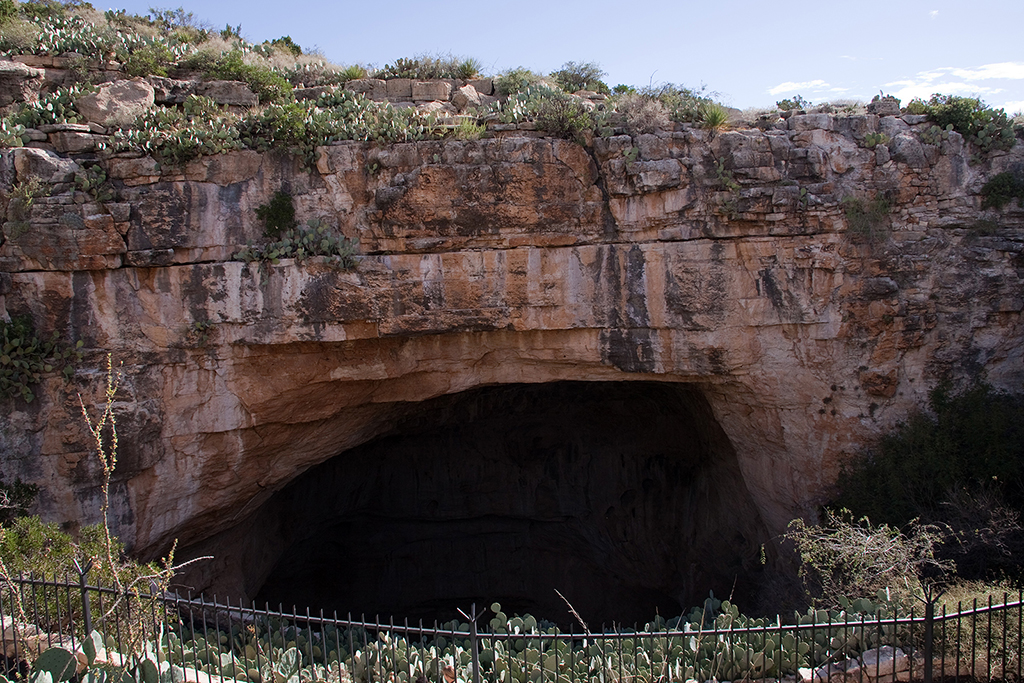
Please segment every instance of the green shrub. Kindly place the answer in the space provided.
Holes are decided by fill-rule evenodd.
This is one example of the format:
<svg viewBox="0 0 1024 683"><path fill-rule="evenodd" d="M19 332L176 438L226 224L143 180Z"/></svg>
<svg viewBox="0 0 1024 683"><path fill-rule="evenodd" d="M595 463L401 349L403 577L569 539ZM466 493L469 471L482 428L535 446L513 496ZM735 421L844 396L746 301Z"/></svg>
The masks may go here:
<svg viewBox="0 0 1024 683"><path fill-rule="evenodd" d="M808 109L811 105L811 103L800 95L798 94L792 98L788 98L777 102L776 106L779 110L784 111L801 110Z"/></svg>
<svg viewBox="0 0 1024 683"><path fill-rule="evenodd" d="M303 49L291 39L291 37L286 35L280 38L274 39L265 44L285 51L295 56L303 55Z"/></svg>
<svg viewBox="0 0 1024 683"><path fill-rule="evenodd" d="M668 111L671 120L682 123L693 123L702 124L709 106L715 104L709 95L704 95L704 89L695 90L669 83L656 86L651 86L641 89L641 94L660 101Z"/></svg>
<svg viewBox="0 0 1024 683"><path fill-rule="evenodd" d="M81 340L73 348L61 342L59 333L55 331L49 339L42 339L36 335L30 318L26 316L15 316L10 322L0 321L0 399L19 397L27 403L34 400L33 386L46 374L59 368L67 380L75 372L75 363L81 360Z"/></svg>
<svg viewBox="0 0 1024 683"><path fill-rule="evenodd" d="M1024 206L1024 172L1015 172L1007 171L994 176L985 183L981 189L982 199L982 209L991 208L1000 209L1016 197L1019 206Z"/></svg>
<svg viewBox="0 0 1024 683"><path fill-rule="evenodd" d="M1007 503L1016 509L1024 509L1024 396L999 392L981 382L955 393L943 384L931 393L928 412L915 413L891 433L886 435L866 454L847 466L840 477L840 491L833 505L850 509L855 516L868 516L873 522L901 526L918 517L934 517L951 493L961 489L972 491L993 488L1001 492Z"/></svg>
<svg viewBox="0 0 1024 683"><path fill-rule="evenodd" d="M167 45L158 42L154 42L139 49L127 55L123 60L124 70L127 75L134 77L144 77L150 75L167 76L167 67L174 62L175 56Z"/></svg>
<svg viewBox="0 0 1024 683"><path fill-rule="evenodd" d="M605 94L611 94L609 87L601 80L606 74L595 62L578 63L570 61L563 64L559 70L552 72L551 76L561 88L567 92L572 93L582 90L587 90Z"/></svg>
<svg viewBox="0 0 1024 683"><path fill-rule="evenodd" d="M501 73L495 80L494 85L495 93L498 97L503 98L518 94L536 86L542 81L542 77L534 72L523 67L518 67Z"/></svg>
<svg viewBox="0 0 1024 683"><path fill-rule="evenodd" d="M538 104L535 121L540 128L557 137L575 140L582 143L584 133L594 128L594 120L590 111L578 97L550 90L546 97L541 98Z"/></svg>
<svg viewBox="0 0 1024 683"><path fill-rule="evenodd" d="M903 109L904 113L912 115L924 115L928 113L929 109L927 102L926 102L920 98L914 98Z"/></svg>
<svg viewBox="0 0 1024 683"><path fill-rule="evenodd" d="M205 70L205 77L226 80L235 80L245 82L258 96L261 104L280 103L291 96L292 86L286 78L266 65L251 64L245 63L242 49L234 49L224 54Z"/></svg>
<svg viewBox="0 0 1024 683"><path fill-rule="evenodd" d="M964 137L966 141L977 146L983 155L995 150L1008 150L1014 145L1016 140L1012 122L1003 109L991 109L979 99L951 95L947 96L935 94L928 103L926 113L933 122L941 128L950 126Z"/></svg>
<svg viewBox="0 0 1024 683"><path fill-rule="evenodd" d="M859 198L851 197L844 198L841 203L847 220L848 231L854 238L872 243L884 239L888 233L890 204L887 198L880 193L873 200L867 201Z"/></svg>
<svg viewBox="0 0 1024 683"><path fill-rule="evenodd" d="M279 189L274 195L269 203L259 206L256 210L256 215L264 224L264 234L268 236L278 236L282 231L292 229L295 225L295 207L291 195Z"/></svg>

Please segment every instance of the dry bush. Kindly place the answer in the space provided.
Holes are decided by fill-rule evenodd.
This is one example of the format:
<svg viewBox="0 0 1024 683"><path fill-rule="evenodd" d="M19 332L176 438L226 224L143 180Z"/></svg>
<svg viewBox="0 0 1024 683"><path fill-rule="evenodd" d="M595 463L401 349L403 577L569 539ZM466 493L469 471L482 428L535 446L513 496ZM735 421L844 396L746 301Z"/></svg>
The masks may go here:
<svg viewBox="0 0 1024 683"><path fill-rule="evenodd" d="M624 116L625 122L624 126L630 135L637 135L651 133L669 127L670 121L667 109L660 101L637 93L629 93L622 96L617 102L616 109Z"/></svg>

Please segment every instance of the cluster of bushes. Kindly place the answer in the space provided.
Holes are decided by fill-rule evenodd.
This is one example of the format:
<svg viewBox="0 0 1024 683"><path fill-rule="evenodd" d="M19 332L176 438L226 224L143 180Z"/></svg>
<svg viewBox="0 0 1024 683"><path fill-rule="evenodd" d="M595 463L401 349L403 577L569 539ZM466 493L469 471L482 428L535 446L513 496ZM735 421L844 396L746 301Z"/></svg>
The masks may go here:
<svg viewBox="0 0 1024 683"><path fill-rule="evenodd" d="M257 150L283 149L300 157L308 168L314 166L316 147L340 140L353 140L391 143L440 138L451 133L435 117L418 113L415 109L396 109L385 103L374 102L361 94L340 90L322 94L317 100L284 102L254 109L240 115L223 111L208 98L191 95L181 109L161 108L150 110L129 126L115 132L112 145L116 151L139 150L177 164L205 155L246 148Z"/></svg>
<svg viewBox="0 0 1024 683"><path fill-rule="evenodd" d="M241 38L238 27L215 31L182 9L172 10L152 9L147 16L129 14L122 10L98 12L89 3L80 1L34 0L18 3L13 0L0 0L0 54L79 55L80 59L101 57L121 63L128 76L167 75L172 72L202 73L205 77L245 81L261 98L261 102L283 101L292 86L337 85L366 73L361 67L343 68L330 64L319 54L308 54L287 35L255 45ZM72 69L82 78L88 80L87 70Z"/></svg>
<svg viewBox="0 0 1024 683"><path fill-rule="evenodd" d="M976 383L956 393L944 384L932 392L928 410L916 413L851 463L840 473L838 495L824 511L820 526L796 521L788 534L800 553L806 598L834 606L843 595L867 594L884 587L900 600L909 601L924 581L946 588L969 581L1018 587L1024 586L1024 529L1020 521L1024 506L1024 395L997 392L984 383Z"/></svg>
<svg viewBox="0 0 1024 683"><path fill-rule="evenodd" d="M980 99L950 95L935 94L927 102L916 98L906 106L907 113L927 115L939 129L954 130L962 135L966 141L976 146L983 155L996 150L1007 150L1013 147L1016 139L1013 120L1001 109L994 109L984 104Z"/></svg>

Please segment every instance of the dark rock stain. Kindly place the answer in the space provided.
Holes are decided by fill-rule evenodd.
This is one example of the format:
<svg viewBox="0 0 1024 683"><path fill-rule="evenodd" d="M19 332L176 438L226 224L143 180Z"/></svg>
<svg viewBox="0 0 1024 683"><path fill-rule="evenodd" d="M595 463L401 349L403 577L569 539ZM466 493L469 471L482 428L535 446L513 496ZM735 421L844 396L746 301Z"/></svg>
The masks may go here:
<svg viewBox="0 0 1024 683"><path fill-rule="evenodd" d="M602 362L609 364L625 372L653 372L655 368L654 351L651 336L651 331L647 329L611 329L602 331L600 339L601 344Z"/></svg>

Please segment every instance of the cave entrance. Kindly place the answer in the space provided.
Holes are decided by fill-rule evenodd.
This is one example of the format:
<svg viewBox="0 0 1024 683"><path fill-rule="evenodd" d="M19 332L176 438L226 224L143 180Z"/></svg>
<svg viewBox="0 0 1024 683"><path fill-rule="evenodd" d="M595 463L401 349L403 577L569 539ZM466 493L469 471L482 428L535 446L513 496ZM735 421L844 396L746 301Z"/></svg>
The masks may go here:
<svg viewBox="0 0 1024 683"><path fill-rule="evenodd" d="M298 477L267 504L278 522L282 551L254 601L345 613L433 619L455 616L455 608L500 601L507 613L526 612L567 625L573 621L559 591L589 624L644 622L656 614L675 616L709 594L745 596L756 583L765 531L741 475L733 449L697 386L647 382L559 383L490 386L404 406L389 433L343 453Z"/></svg>

